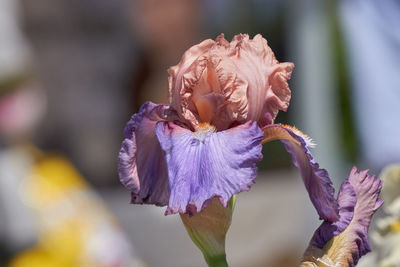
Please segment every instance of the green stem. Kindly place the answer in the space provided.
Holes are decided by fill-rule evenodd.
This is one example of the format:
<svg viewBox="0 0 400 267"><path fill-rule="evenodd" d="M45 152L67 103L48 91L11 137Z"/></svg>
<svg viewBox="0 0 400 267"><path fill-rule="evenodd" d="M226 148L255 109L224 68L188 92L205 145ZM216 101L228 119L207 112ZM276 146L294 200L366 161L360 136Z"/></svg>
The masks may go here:
<svg viewBox="0 0 400 267"><path fill-rule="evenodd" d="M226 254L215 255L211 257L207 257L207 256L203 254L206 261L209 267L228 267L228 264L226 260Z"/></svg>

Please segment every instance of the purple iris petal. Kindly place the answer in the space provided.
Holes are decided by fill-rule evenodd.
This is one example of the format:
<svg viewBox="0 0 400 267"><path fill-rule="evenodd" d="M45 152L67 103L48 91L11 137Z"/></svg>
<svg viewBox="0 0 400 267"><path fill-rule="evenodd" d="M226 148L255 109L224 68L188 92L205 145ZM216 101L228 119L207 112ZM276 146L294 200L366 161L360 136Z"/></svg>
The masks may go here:
<svg viewBox="0 0 400 267"><path fill-rule="evenodd" d="M155 129L157 121L169 120L173 120L177 118L175 113L166 105L157 105L147 101L141 108L139 113L133 115L127 124L124 131L125 137L119 155L119 164L118 168L120 180L132 193L132 203L144 204L143 203L163 206L168 203L169 195L169 189L167 172L163 152L155 135Z"/></svg>
<svg viewBox="0 0 400 267"><path fill-rule="evenodd" d="M348 226L350 222L353 218L354 212L354 208L357 202L356 193L348 180L345 180L342 184L338 194L339 216L339 220L333 223L327 222L328 221L323 222L321 226L317 230L313 239L314 245L320 248L322 248L330 239L339 234Z"/></svg>
<svg viewBox="0 0 400 267"><path fill-rule="evenodd" d="M166 214L193 212L193 208L198 212L205 208L214 197L218 197L221 202L225 207L233 195L243 191L247 191L254 182L257 172L256 163L262 159L261 148L261 141L263 137L263 133L256 122L251 122L220 132L192 132L171 122L159 122L156 128L156 134L163 150L165 151L165 157L167 162L170 188L170 197Z"/></svg>
<svg viewBox="0 0 400 267"><path fill-rule="evenodd" d="M353 266L358 263L359 258L370 251L370 247L368 239L368 230L371 219L376 210L383 204L383 201L378 199L382 185L380 179L375 179L375 176L368 176L368 170L358 172L354 166L349 176L343 183L338 195L338 201L340 208L340 217L339 221L332 223L324 222L316 231L306 252L306 257L311 255L315 247L323 250L323 254L328 256L335 264L346 264L342 266ZM328 247L324 246L332 239L334 240ZM338 239L333 239L336 235Z"/></svg>
<svg viewBox="0 0 400 267"><path fill-rule="evenodd" d="M301 136L299 131L296 129L297 134L291 128L276 124L274 125L269 125L263 128L265 136L264 142L265 141L280 139L284 145L286 150L292 155L294 165L299 168L302 178L311 200L321 219L331 222L337 221L339 219L337 202L334 197L334 188L332 187L332 183L326 170L319 168L319 164L314 160L308 148L307 147L306 136Z"/></svg>

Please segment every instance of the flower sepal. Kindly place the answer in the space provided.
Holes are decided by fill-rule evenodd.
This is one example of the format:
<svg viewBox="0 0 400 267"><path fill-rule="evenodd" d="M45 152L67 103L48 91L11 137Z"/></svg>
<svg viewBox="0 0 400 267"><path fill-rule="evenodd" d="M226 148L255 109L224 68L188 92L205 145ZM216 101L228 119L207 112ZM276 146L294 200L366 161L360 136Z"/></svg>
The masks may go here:
<svg viewBox="0 0 400 267"><path fill-rule="evenodd" d="M229 200L227 208L223 206L218 198L214 198L208 206L199 213L195 211L191 214L185 213L180 213L181 219L192 241L201 251L207 263L211 267L221 267L228 266L226 259L225 246L225 240L226 234L231 224L233 212L236 200L236 194Z"/></svg>

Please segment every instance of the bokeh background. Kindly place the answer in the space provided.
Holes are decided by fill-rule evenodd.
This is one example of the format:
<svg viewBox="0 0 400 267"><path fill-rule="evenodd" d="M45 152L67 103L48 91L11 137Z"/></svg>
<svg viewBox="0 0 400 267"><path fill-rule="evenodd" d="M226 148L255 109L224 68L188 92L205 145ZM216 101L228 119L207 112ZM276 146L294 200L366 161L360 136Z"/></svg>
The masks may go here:
<svg viewBox="0 0 400 267"><path fill-rule="evenodd" d="M168 103L167 68L178 63L185 50L207 38L215 39L222 32L229 41L236 33L262 34L268 41L278 60L294 62L295 67L290 84L292 95L291 105L287 113L280 113L276 122L294 125L312 137L318 146L311 151L320 165L328 170L337 189L354 164L377 174L386 164L400 162L400 3L395 0L376 1L372 0L284 0L114 0L0 0L0 264L7 266L57 266L205 266L201 254L191 242L177 216L163 217L164 209L151 206L134 206L129 204L130 194L118 181L117 161L125 123L145 101ZM250 192L240 194L227 242L227 255L231 266L295 266L319 222L317 213L313 210L297 170L280 142L271 142L264 146L264 159L259 165L259 177ZM77 257L69 247L81 248L91 235L96 236L89 247L95 247L91 260L63 261L69 257ZM54 225L65 219L68 208L81 211L69 214L68 223L55 230ZM41 183L33 177L45 177L52 186L34 186ZM115 249L113 260L97 259ZM82 213L97 220L88 219L81 223ZM89 225L77 234L73 229L80 229L83 224ZM79 241L70 241L72 235L79 235ZM53 230L51 242L44 237ZM98 227L102 220L111 227ZM76 192L84 196L85 201L76 198ZM57 207L49 208L50 203L59 203Z"/></svg>

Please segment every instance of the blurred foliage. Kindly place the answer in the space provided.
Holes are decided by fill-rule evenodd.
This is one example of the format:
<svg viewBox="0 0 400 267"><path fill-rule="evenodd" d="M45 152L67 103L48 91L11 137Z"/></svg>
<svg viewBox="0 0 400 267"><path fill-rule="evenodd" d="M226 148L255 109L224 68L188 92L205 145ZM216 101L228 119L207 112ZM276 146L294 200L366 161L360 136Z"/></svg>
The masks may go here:
<svg viewBox="0 0 400 267"><path fill-rule="evenodd" d="M330 1L330 15L333 38L332 50L333 54L333 65L335 69L337 85L338 87L338 98L340 107L338 110L340 111L339 116L340 134L342 139L343 149L345 154L346 160L354 162L357 158L359 144L357 138L353 108L351 104L351 97L352 93L351 90L349 65L346 48L344 41L341 27L338 16L337 3L336 1Z"/></svg>

